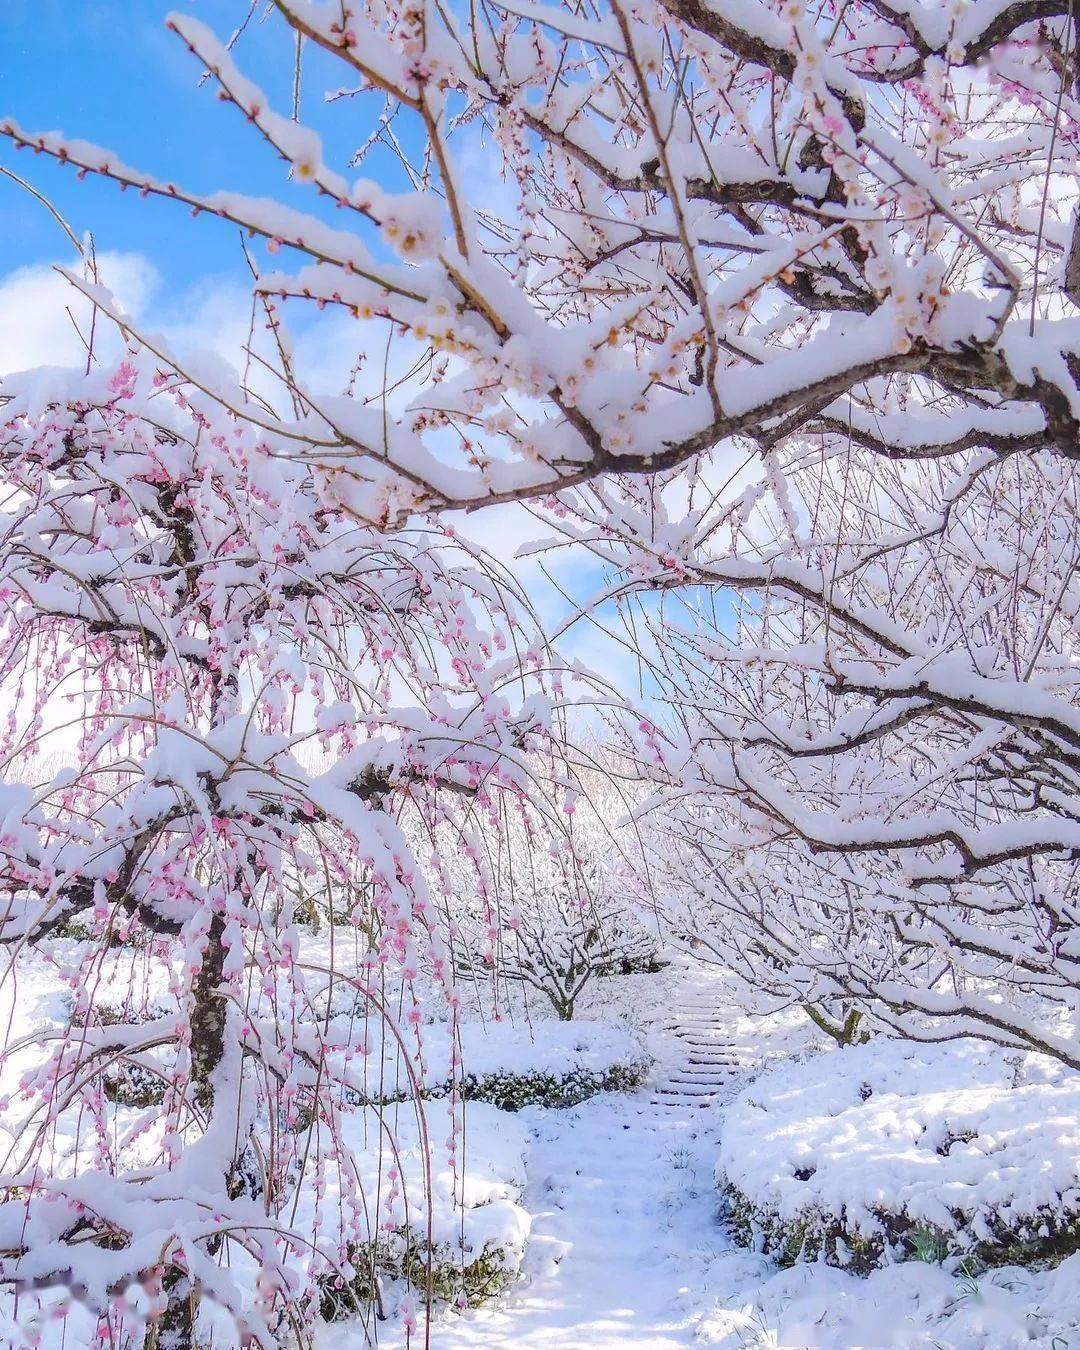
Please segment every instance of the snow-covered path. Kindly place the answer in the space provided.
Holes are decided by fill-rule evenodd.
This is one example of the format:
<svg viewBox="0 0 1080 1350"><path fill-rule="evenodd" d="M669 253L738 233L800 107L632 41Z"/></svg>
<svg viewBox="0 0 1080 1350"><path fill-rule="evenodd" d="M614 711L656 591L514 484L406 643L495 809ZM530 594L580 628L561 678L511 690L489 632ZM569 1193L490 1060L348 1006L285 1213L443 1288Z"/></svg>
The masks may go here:
<svg viewBox="0 0 1080 1350"><path fill-rule="evenodd" d="M717 1152L720 1104L736 1080L738 1053L726 1040L709 996L700 994L676 1001L663 1019L669 1049L647 1085L634 1094L603 1095L568 1110L523 1112L535 1134L523 1204L534 1216L523 1281L491 1307L436 1322L431 1331L435 1350L484 1350L485 1346L521 1349L616 1350L620 1347L660 1350L693 1343L696 1316L700 1314L702 1278L710 1262L729 1245L719 1224L713 1169Z"/></svg>
<svg viewBox="0 0 1080 1350"><path fill-rule="evenodd" d="M535 1215L525 1282L493 1307L435 1325L432 1340L436 1347L608 1347L638 1346L656 1350L690 1344L694 1273L726 1245L717 1221L717 1200L711 1172L716 1153L716 1133L712 1113L688 1107L679 1112L650 1103L647 1091L631 1096L603 1096L566 1111L535 1113L537 1136L530 1162L530 1184L523 1203Z"/></svg>
<svg viewBox="0 0 1080 1350"><path fill-rule="evenodd" d="M430 1328L431 1350L671 1350L709 1345L724 1350L779 1346L823 1350L1016 1350L1080 1350L1079 1254L1046 1271L1001 1267L976 1278L920 1259L887 1266L863 1276L812 1260L780 1270L767 1256L732 1244L723 1232L713 1174L725 1104L746 1074L805 1049L814 1035L798 1011L765 1019L743 1015L707 971L674 972L656 1000L635 1010L650 1027L658 1064L650 1082L633 1094L603 1094L569 1110L525 1109L518 1118L533 1134L523 1204L534 1218L521 1281L486 1307L436 1317ZM355 1324L341 1324L320 1341L320 1350L350 1350L363 1343ZM400 1323L378 1328L381 1350L407 1350ZM409 1350L423 1346L423 1335L413 1337Z"/></svg>

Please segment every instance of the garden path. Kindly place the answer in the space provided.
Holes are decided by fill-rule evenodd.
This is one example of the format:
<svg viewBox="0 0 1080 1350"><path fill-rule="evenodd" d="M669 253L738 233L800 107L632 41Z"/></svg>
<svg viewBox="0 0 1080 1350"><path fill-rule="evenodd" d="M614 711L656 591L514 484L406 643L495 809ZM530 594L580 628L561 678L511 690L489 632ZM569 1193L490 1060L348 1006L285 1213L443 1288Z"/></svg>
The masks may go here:
<svg viewBox="0 0 1080 1350"><path fill-rule="evenodd" d="M677 997L657 1020L671 1050L642 1089L632 1094L605 1094L567 1110L528 1110L535 1137L523 1205L535 1216L522 1283L492 1306L433 1324L431 1342L435 1350L555 1350L665 1349L692 1344L704 1270L729 1244L720 1225L713 1173L722 1103L738 1080L742 1049L726 1037L708 982L700 992Z"/></svg>

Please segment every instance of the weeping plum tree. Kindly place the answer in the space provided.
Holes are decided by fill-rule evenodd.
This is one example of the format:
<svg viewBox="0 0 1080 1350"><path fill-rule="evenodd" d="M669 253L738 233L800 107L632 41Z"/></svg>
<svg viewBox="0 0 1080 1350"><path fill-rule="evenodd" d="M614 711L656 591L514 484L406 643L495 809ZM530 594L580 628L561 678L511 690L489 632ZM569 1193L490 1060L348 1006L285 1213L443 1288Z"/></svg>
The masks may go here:
<svg viewBox="0 0 1080 1350"><path fill-rule="evenodd" d="M452 816L454 799L521 791L519 759L548 722L537 676L505 654L516 629L504 596L480 566L429 527L394 535L355 523L319 500L308 469L150 359L91 373L8 380L3 414L2 679L13 697L3 734L3 763L20 771L2 790L2 939L13 962L36 948L71 992L71 1017L36 1058L33 1046L10 1045L7 1055L26 1067L9 1114L0 1221L0 1274L21 1289L55 1290L52 1307L75 1295L100 1313L99 1335L122 1338L149 1324L152 1339L190 1344L197 1301L229 1310L240 1339L266 1345L307 1332L320 1279L339 1274L366 1220L353 1177L349 1210L297 1229L297 1188L334 1158L349 1167L336 1127L347 1092L363 1092L363 1020L335 1021L326 998L335 981L378 1016L379 970L390 961L409 985L421 953L452 1000L452 970L421 874L390 806L406 794L419 812ZM376 940L366 963L338 969L304 953L295 920L295 895L316 887ZM140 948L134 972L156 995L141 1019L113 1016L98 996L114 945ZM123 1070L158 1089L123 1112L108 1097L109 1075ZM86 940L57 949L46 940L66 931Z"/></svg>

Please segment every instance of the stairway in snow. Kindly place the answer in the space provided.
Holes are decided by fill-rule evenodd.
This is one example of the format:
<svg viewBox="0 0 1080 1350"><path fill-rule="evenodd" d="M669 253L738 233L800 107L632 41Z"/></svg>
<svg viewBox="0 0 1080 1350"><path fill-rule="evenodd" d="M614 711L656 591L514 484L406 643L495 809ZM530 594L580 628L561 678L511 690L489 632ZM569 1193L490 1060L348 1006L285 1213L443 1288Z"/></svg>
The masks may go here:
<svg viewBox="0 0 1080 1350"><path fill-rule="evenodd" d="M708 1107L728 1097L747 1066L745 1059L724 1029L722 1011L706 987L704 991L688 993L676 1003L661 1027L677 1039L684 1053L678 1061L660 1065L651 1084L653 1105L679 1109Z"/></svg>

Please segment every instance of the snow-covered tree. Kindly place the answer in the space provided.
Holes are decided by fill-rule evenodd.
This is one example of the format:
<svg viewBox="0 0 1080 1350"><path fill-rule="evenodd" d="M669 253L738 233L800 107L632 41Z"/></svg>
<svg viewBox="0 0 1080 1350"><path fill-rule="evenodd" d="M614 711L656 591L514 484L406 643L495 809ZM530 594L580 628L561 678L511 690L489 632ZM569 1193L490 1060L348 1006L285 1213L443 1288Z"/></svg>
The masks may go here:
<svg viewBox="0 0 1080 1350"><path fill-rule="evenodd" d="M866 1001L853 999L847 991L847 966L870 949L867 914L849 895L825 900L823 890L832 877L805 853L732 848L727 827L730 823L710 796L690 817L684 809L655 832L658 886L663 902L663 917L670 941L696 960L720 968L737 981L740 1005L762 1017L797 1004L824 1033L841 1045L859 1042L867 1034ZM880 942L881 932L873 933L873 942Z"/></svg>
<svg viewBox="0 0 1080 1350"><path fill-rule="evenodd" d="M6 686L19 690L7 755L23 757L69 691L82 703L74 776L5 791L6 937L24 946L61 918L159 929L186 954L176 993L185 1010L129 1034L91 1024L27 1082L45 1115L26 1143L43 1144L107 1059L176 1044L153 1166L83 1185L18 1158L0 1219L7 1271L109 1292L160 1269L242 1307L218 1243L245 1244L269 1271L247 1320L265 1340L286 1297L285 1238L265 1212L283 1194L271 1160L261 1201L231 1195L237 1140L256 1138L257 1086L287 1113L321 1076L318 1041L283 1033L304 993L289 912L290 874L313 866L385 912L385 940L406 968L431 923L419 869L380 800L394 789L451 798L502 777L535 719L496 653L504 606L482 578L460 582L417 535L379 533L415 513L528 499L546 501L552 523L616 569L612 590L705 594L690 625L656 625L644 655L678 711L674 727L642 726L641 763L676 788L667 808L684 836L716 838L711 867L753 851L769 878L824 876L796 918L776 900L808 998L860 998L917 1035L981 1030L1075 1063L1076 941L1075 467L1080 441L1080 242L1073 213L1080 115L1072 0L815 0L612 0L585 14L572 4L437 6L415 0L275 0L283 63L318 48L330 102L310 107L311 77L291 119L242 74L246 3L230 49L187 14L169 22L293 178L289 205L226 189L204 195L126 165L114 152L0 120L13 143L244 228L290 268L252 258L287 397L268 404L220 369L188 369L95 287L76 279L157 362L95 375L102 388L13 388L7 408ZM394 393L317 395L293 366L282 312L293 297L356 315L360 346L406 337L417 359ZM343 751L323 774L303 770L294 751L298 703ZM379 175L353 183L326 161L320 132L331 130ZM209 1212L187 1181L218 1178Z"/></svg>
<svg viewBox="0 0 1080 1350"><path fill-rule="evenodd" d="M442 895L448 944L464 984L490 1006L501 1007L516 986L543 997L559 1019L572 1020L581 995L595 979L656 968L661 941L647 854L631 809L639 791L619 782L612 766L590 748L587 765L531 762L532 792L492 802L485 818L459 839L448 824L432 832L431 874L434 893Z"/></svg>
<svg viewBox="0 0 1080 1350"><path fill-rule="evenodd" d="M547 702L536 676L507 650L529 646L490 575L432 527L393 535L358 524L320 499L310 470L281 453L281 441L237 420L153 359L131 358L99 371L34 373L4 383L0 544L0 676L4 697L0 937L14 962L36 950L72 995L68 1026L7 1048L23 1090L4 1107L12 1144L5 1157L0 1210L0 1277L20 1287L77 1296L100 1314L102 1336L133 1334L148 1320L155 1336L190 1344L195 1303L228 1309L244 1342L269 1346L302 1329L317 1310L320 1281L337 1277L376 1228L336 1128L346 1093L363 1091L364 1017L331 1017L334 985L361 1011L381 1018L380 973L390 962L408 989L423 958L453 1003L453 972L423 876L390 808L403 795L423 814L453 815L454 801L521 792L524 748L545 731ZM372 934L371 951L356 969L305 954L295 920L295 897L315 887L338 917ZM297 1228L297 1196L332 1167L342 1171L342 1208ZM127 997L124 1017L101 1000L113 947L136 948L131 976L151 993ZM147 1087L146 1100L117 1106L108 1086L118 1072ZM89 940L55 946L63 932Z"/></svg>
<svg viewBox="0 0 1080 1350"><path fill-rule="evenodd" d="M673 784L665 815L690 932L719 947L752 986L808 1004L861 1008L913 1036L985 1034L1077 1063L1075 1030L1080 1001L1077 893L1077 538L1078 480L1073 462L1049 448L1008 456L986 450L928 463L886 460L859 446L829 458L812 445L794 443L771 482L724 517L685 566L686 579L700 583L652 624L653 669L675 715L665 735L647 723L639 748L645 767Z"/></svg>
<svg viewBox="0 0 1080 1350"><path fill-rule="evenodd" d="M242 73L243 31L230 49L189 14L168 19L231 103L311 194L311 212L229 189L205 195L126 165L118 154L0 119L0 133L66 164L239 225L297 266L260 275L260 295L334 306L412 337L420 356L394 410L358 397L320 398L297 382L297 415L275 420L217 374L198 375L259 425L269 421L328 478L327 490L372 519L420 505L478 505L570 488L604 473L639 475L678 466L739 443L772 463L796 433L864 446L880 458L1019 454L1041 445L1072 458L1077 441L1077 324L1061 306L1080 286L1080 252L1070 222L1080 109L1069 73L1075 47L1068 0L981 0L948 6L876 0L750 0L706 6L694 0L615 0L588 17L563 4L525 12L493 2L463 11L411 1L276 0L283 65L305 48L321 55L293 121ZM324 157L323 130L378 166L379 178L351 182ZM693 528L657 547L675 563ZM500 175L508 182L497 195L474 187ZM393 193L387 155L401 159ZM910 418L882 421L909 403Z"/></svg>

